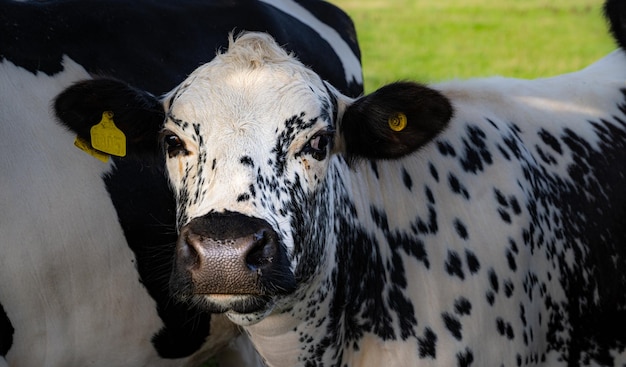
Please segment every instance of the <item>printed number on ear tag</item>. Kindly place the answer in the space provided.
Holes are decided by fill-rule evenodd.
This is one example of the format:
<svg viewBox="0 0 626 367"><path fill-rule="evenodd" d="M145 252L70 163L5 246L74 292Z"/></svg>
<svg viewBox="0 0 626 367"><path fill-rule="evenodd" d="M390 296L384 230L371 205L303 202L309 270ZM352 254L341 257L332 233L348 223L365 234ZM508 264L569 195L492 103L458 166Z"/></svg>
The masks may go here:
<svg viewBox="0 0 626 367"><path fill-rule="evenodd" d="M126 154L126 138L123 132L116 127L113 120L113 113L110 111L103 112L101 121L96 125L92 127L90 131L91 135L91 145L96 149L102 152L117 156L124 157Z"/></svg>
<svg viewBox="0 0 626 367"><path fill-rule="evenodd" d="M388 122L389 126L392 130L397 132L401 131L405 129L407 125L407 119L406 115L400 112L398 112L389 117Z"/></svg>
<svg viewBox="0 0 626 367"><path fill-rule="evenodd" d="M88 142L81 138L77 136L75 139L74 144L75 146L88 154L96 158L105 163L107 163L109 158L109 155L101 152L93 148L92 147Z"/></svg>

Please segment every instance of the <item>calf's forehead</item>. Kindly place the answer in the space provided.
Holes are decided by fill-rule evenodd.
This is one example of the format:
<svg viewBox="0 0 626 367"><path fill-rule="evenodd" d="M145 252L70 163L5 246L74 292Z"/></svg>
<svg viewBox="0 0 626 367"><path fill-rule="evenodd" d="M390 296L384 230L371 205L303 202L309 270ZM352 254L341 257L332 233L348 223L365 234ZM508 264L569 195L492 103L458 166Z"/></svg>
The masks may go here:
<svg viewBox="0 0 626 367"><path fill-rule="evenodd" d="M321 79L296 61L278 63L238 65L217 60L198 69L184 82L166 98L164 103L168 117L166 127L185 134L201 134L207 138L218 137L224 138L233 137L253 136L258 140L269 138L285 126L285 121L294 116L304 116L308 119L312 119L320 115L329 98L327 91Z"/></svg>

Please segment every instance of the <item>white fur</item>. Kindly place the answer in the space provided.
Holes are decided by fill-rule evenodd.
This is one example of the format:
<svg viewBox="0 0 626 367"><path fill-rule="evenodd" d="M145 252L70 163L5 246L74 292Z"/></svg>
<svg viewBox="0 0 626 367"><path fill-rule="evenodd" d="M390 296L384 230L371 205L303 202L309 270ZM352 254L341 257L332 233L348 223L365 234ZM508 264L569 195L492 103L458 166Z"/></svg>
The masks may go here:
<svg viewBox="0 0 626 367"><path fill-rule="evenodd" d="M0 145L0 279L0 300L15 330L13 343L6 358L0 364L15 367L47 366L52 367L81 366L191 366L201 362L193 358L173 360L159 358L149 339L163 326L156 312L156 304L139 281L134 256L127 244L102 178L112 166L101 162L74 147L74 136L52 118L51 99L74 81L90 77L82 67L66 57L64 72L51 76L40 73L35 75L6 61L0 63L0 118L3 133ZM215 334L197 355L210 355L238 334L230 322L223 322L212 329Z"/></svg>

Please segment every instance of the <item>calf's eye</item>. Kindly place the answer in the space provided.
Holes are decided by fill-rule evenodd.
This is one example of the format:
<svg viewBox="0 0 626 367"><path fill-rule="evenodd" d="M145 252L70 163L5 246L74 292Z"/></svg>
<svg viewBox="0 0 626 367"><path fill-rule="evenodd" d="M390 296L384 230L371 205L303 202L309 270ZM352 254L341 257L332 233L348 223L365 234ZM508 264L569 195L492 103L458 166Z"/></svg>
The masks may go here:
<svg viewBox="0 0 626 367"><path fill-rule="evenodd" d="M332 133L328 131L324 131L316 134L310 139L303 149L302 153L310 154L313 158L319 161L325 159L328 152L329 145L332 141Z"/></svg>
<svg viewBox="0 0 626 367"><path fill-rule="evenodd" d="M183 142L177 135L170 131L164 131L162 134L162 138L163 144L167 153L170 158L174 157L180 154L186 154L186 150Z"/></svg>

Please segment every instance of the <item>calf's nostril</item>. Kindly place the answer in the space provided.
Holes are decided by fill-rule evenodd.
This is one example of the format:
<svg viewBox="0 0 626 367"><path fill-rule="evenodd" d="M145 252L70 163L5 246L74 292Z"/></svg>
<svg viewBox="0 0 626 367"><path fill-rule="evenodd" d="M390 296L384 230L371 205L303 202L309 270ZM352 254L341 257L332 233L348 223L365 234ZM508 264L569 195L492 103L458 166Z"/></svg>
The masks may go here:
<svg viewBox="0 0 626 367"><path fill-rule="evenodd" d="M185 234L180 238L177 248L177 257L180 263L188 269L192 269L196 268L200 266L200 255L196 246L202 246L198 243L198 239L194 236L189 234Z"/></svg>
<svg viewBox="0 0 626 367"><path fill-rule="evenodd" d="M277 252L277 245L270 234L268 230L261 230L251 236L253 236L252 243L248 252L245 257L246 264L248 268L254 271L261 269L264 267L269 265L273 262Z"/></svg>

